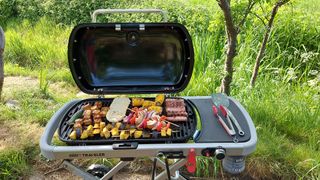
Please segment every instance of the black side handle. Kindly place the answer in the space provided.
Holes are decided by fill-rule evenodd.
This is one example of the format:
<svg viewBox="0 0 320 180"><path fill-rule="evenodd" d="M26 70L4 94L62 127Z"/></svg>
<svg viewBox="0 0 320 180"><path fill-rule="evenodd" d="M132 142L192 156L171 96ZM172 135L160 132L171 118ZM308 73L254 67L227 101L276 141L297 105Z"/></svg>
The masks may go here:
<svg viewBox="0 0 320 180"><path fill-rule="evenodd" d="M138 145L138 142L126 142L122 143L117 143L112 145L112 148L115 150L122 150L133 149L137 149Z"/></svg>

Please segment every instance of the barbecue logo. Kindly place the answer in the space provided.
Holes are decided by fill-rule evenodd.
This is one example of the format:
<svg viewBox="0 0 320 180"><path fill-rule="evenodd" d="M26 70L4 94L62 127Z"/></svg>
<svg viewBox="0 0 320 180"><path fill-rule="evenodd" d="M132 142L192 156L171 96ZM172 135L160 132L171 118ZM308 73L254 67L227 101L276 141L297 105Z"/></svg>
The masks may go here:
<svg viewBox="0 0 320 180"><path fill-rule="evenodd" d="M69 154L69 157L72 158L82 158L97 157L104 157L105 155L105 153L82 153L80 154Z"/></svg>

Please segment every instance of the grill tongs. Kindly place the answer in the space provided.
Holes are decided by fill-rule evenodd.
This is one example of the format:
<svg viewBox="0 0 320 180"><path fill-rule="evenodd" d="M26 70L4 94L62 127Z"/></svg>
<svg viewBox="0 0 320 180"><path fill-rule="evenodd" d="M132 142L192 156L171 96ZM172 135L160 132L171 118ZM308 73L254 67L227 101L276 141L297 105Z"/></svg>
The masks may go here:
<svg viewBox="0 0 320 180"><path fill-rule="evenodd" d="M227 115L227 118L226 118L228 121L229 126L227 125L218 113L218 110L216 106L214 105L213 104L212 109L214 114L218 119L218 121L222 126L229 136L233 137L233 142L237 143L238 142L238 138L236 137L236 133L234 128L229 117ZM224 111L226 114L226 112L223 106L220 106L220 109L224 115ZM230 125L230 129L229 127Z"/></svg>

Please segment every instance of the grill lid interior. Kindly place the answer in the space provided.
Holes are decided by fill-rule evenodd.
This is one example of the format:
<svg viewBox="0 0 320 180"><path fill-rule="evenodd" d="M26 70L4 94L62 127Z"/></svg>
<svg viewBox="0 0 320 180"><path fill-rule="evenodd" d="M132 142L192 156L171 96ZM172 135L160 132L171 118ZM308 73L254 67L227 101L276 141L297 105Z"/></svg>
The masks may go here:
<svg viewBox="0 0 320 180"><path fill-rule="evenodd" d="M194 63L194 56L191 38L187 30L183 25L175 23L144 23L143 25L138 23L112 24L91 24L81 24L75 27L72 32L69 40L68 55L70 69L77 85L83 92L91 94L106 94L129 93L157 93L161 92L168 93L172 93L182 91L187 85L191 77Z"/></svg>

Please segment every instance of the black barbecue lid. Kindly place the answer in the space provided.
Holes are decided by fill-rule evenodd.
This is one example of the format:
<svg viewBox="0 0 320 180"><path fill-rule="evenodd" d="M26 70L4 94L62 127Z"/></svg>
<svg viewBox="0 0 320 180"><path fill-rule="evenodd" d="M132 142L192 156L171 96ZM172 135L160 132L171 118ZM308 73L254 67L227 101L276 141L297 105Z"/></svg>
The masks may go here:
<svg viewBox="0 0 320 180"><path fill-rule="evenodd" d="M69 39L68 56L70 69L73 77L77 85L83 92L91 94L143 93L172 93L182 91L187 85L191 77L194 63L194 56L191 38L187 30L183 25L175 23L111 23L106 24L94 23L77 25L73 30Z"/></svg>

